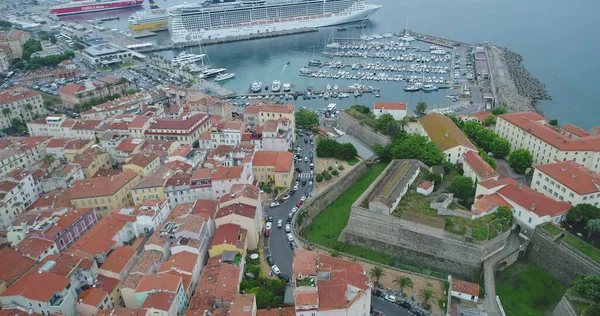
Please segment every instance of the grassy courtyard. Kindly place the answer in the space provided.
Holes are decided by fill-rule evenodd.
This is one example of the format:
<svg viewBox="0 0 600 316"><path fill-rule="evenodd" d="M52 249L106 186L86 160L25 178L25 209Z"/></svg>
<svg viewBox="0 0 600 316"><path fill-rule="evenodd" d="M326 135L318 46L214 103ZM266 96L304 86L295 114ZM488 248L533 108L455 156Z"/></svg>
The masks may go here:
<svg viewBox="0 0 600 316"><path fill-rule="evenodd" d="M533 263L528 263L518 262L498 274L496 278L496 291L508 316L528 315L533 316L538 315L542 316L559 301L566 290L566 286L554 279L547 273L538 266Z"/></svg>
<svg viewBox="0 0 600 316"><path fill-rule="evenodd" d="M306 238L311 242L330 248L342 247L343 252L382 263L389 264L391 258L389 255L380 253L363 248L351 245L341 245L337 240L348 221L350 214L352 205L358 198L381 173L387 165L387 163L379 163L372 166L367 173L351 186L323 211L313 219L312 223L305 229L304 233Z"/></svg>

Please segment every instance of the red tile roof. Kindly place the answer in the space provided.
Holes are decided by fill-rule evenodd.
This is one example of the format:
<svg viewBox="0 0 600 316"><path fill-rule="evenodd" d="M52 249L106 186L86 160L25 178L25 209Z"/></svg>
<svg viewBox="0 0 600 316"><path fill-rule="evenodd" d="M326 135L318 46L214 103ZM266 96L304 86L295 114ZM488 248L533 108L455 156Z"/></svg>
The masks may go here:
<svg viewBox="0 0 600 316"><path fill-rule="evenodd" d="M201 309L205 303L212 301L222 300L226 302L231 302L234 296L238 293L240 273L241 273L240 267L229 264L228 263L220 262L221 256L215 256L217 257L210 258L202 273L196 289L196 296L194 296L190 302L190 309L194 310Z"/></svg>
<svg viewBox="0 0 600 316"><path fill-rule="evenodd" d="M406 110L407 108L407 104L402 102L375 102L374 105L374 109L377 110L381 109L381 110L385 109L386 110Z"/></svg>
<svg viewBox="0 0 600 316"><path fill-rule="evenodd" d="M123 271L136 254L136 250L130 247L125 246L121 246L116 248L106 259L104 263L100 267L100 269L117 273L119 274L123 272Z"/></svg>
<svg viewBox="0 0 600 316"><path fill-rule="evenodd" d="M229 193L230 194L223 195L220 200L218 204L222 204L226 202L244 197L251 199L259 199L260 189L256 186L249 184L233 184Z"/></svg>
<svg viewBox="0 0 600 316"><path fill-rule="evenodd" d="M509 184L517 185L518 183L519 182L511 178L504 178L498 180L490 179L479 182L478 181L478 185L480 185L488 189L489 189Z"/></svg>
<svg viewBox="0 0 600 316"><path fill-rule="evenodd" d="M196 114L191 116L185 120L180 119L162 118L158 119L150 125L149 129L174 130L189 130L197 123L205 120L209 117L205 114Z"/></svg>
<svg viewBox="0 0 600 316"><path fill-rule="evenodd" d="M176 275L172 274L164 273L162 274L153 274L144 276L140 283L137 287L135 292L137 293L148 292L154 290L159 290L173 292L177 292L178 287L182 281L181 276Z"/></svg>
<svg viewBox="0 0 600 316"><path fill-rule="evenodd" d="M148 309L132 308L114 307L116 308L109 309L99 310L96 315L99 316L146 316Z"/></svg>
<svg viewBox="0 0 600 316"><path fill-rule="evenodd" d="M100 219L96 225L95 225L78 239L76 242L67 249L71 251L80 251L87 254L92 255L107 253L116 246L116 241L113 240L114 236L129 222L136 222L136 217L120 214L113 211Z"/></svg>
<svg viewBox="0 0 600 316"><path fill-rule="evenodd" d="M257 212L256 207L240 203L236 203L234 204L220 208L215 215L215 218L220 218L228 216L234 214L245 217L249 218L253 218L257 216Z"/></svg>
<svg viewBox="0 0 600 316"><path fill-rule="evenodd" d="M546 216L554 217L565 214L573 207L568 203L554 200L532 189L525 185L518 185L508 184L496 192L505 199L510 200L517 204L541 217Z"/></svg>
<svg viewBox="0 0 600 316"><path fill-rule="evenodd" d="M198 255L187 251L183 251L178 253L171 256L168 261L162 263L158 269L158 273L171 271L172 270L178 270L190 273L191 274L193 272L197 262L198 262Z"/></svg>
<svg viewBox="0 0 600 316"><path fill-rule="evenodd" d="M268 309L258 309L257 312L257 316L294 316L296 315L295 308L293 307L285 307L283 308L275 309L277 308Z"/></svg>
<svg viewBox="0 0 600 316"><path fill-rule="evenodd" d="M596 193L600 191L600 174L597 173L571 160L569 161L564 161L541 165L537 165L535 168L544 173L553 179L580 195L584 195L592 193Z"/></svg>
<svg viewBox="0 0 600 316"><path fill-rule="evenodd" d="M512 205L511 205L503 198L499 194L495 193L490 195L486 195L481 198L474 203L471 208L471 212L480 214L481 213L485 213L494 209L498 207L503 206L513 209Z"/></svg>
<svg viewBox="0 0 600 316"><path fill-rule="evenodd" d="M0 250L0 256L2 263L0 266L0 284L5 282L9 285L16 281L20 276L24 274L35 265L36 261L32 259L28 258L24 256L18 252L12 249L7 247Z"/></svg>
<svg viewBox="0 0 600 316"><path fill-rule="evenodd" d="M587 131L579 127L572 124L567 124L561 127L561 128L566 131L574 135L580 137L584 137L589 136L592 134Z"/></svg>
<svg viewBox="0 0 600 316"><path fill-rule="evenodd" d="M494 177L498 176L496 170L487 163L477 152L471 151L467 151L463 156L465 163L469 165L478 176L481 180L485 180Z"/></svg>
<svg viewBox="0 0 600 316"><path fill-rule="evenodd" d="M479 286L478 284L460 280L454 279L452 281L452 291L454 291L458 292L477 297L479 296Z"/></svg>
<svg viewBox="0 0 600 316"><path fill-rule="evenodd" d="M20 242L16 247L17 251L29 257L37 260L38 257L48 251L48 250L55 244L47 240L31 237L27 237Z"/></svg>
<svg viewBox="0 0 600 316"><path fill-rule="evenodd" d="M260 106L258 112L280 113L285 114L293 114L294 112L294 106L288 104L278 105L266 105L266 104Z"/></svg>
<svg viewBox="0 0 600 316"><path fill-rule="evenodd" d="M214 216L217 209L218 203L218 202L213 200L197 199L193 205L192 214L203 217L206 221Z"/></svg>
<svg viewBox="0 0 600 316"><path fill-rule="evenodd" d="M156 309L156 310L168 312L173 304L177 304L176 300L176 296L174 293L162 292L154 293L147 296L147 297L142 305L142 308L151 309Z"/></svg>
<svg viewBox="0 0 600 316"><path fill-rule="evenodd" d="M26 99L41 95L39 91L30 90L24 87L16 87L11 89L0 91L0 104L4 104L11 103L17 101Z"/></svg>
<svg viewBox="0 0 600 316"><path fill-rule="evenodd" d="M192 179L205 179L209 178L213 181L219 181L235 179L241 179L244 166L232 166L230 167L224 167L204 168L198 169L192 174Z"/></svg>
<svg viewBox="0 0 600 316"><path fill-rule="evenodd" d="M0 296L5 297L16 296L20 296L30 300L42 302L48 302L56 292L62 292L70 282L70 279L68 278L50 273L45 273L37 274L33 273L24 275L13 284L4 292Z"/></svg>
<svg viewBox="0 0 600 316"><path fill-rule="evenodd" d="M243 249L245 241L245 229L242 229L239 225L231 223L227 223L219 226L216 230L215 234L211 243L210 248L221 245L226 244L235 246L239 249Z"/></svg>
<svg viewBox="0 0 600 316"><path fill-rule="evenodd" d="M427 190L433 186L435 185L431 182L426 180L422 182L417 186L422 189Z"/></svg>
<svg viewBox="0 0 600 316"><path fill-rule="evenodd" d="M72 187L71 198L74 199L78 199L94 197L110 196L116 193L124 186L139 176L136 172L129 170L123 170L121 173L112 177L99 177L80 180L76 180Z"/></svg>
<svg viewBox="0 0 600 316"><path fill-rule="evenodd" d="M73 125L72 130L86 130L90 131L95 130L104 122L101 120L95 120L87 119L89 120L84 120L78 121Z"/></svg>
<svg viewBox="0 0 600 316"><path fill-rule="evenodd" d="M293 160L293 154L289 152L285 151L259 151L255 153L255 155L251 165L254 167L261 166L271 166L275 168L275 172L288 172L292 170Z"/></svg>
<svg viewBox="0 0 600 316"><path fill-rule="evenodd" d="M108 294L106 291L101 290L97 288L89 288L81 293L78 300L85 304L92 306L97 307L101 304L104 299Z"/></svg>

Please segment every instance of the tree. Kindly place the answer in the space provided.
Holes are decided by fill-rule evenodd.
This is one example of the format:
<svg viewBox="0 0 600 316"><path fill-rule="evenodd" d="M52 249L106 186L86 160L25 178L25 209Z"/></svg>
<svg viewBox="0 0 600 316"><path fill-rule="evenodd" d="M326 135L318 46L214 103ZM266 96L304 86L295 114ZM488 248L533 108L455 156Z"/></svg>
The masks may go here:
<svg viewBox="0 0 600 316"><path fill-rule="evenodd" d="M473 197L473 185L474 187L473 181L470 177L460 176L456 176L452 181L450 186L450 190L454 195L456 197L462 200L467 200Z"/></svg>
<svg viewBox="0 0 600 316"><path fill-rule="evenodd" d="M490 115L486 117L484 121L484 125L487 126L495 125L496 123L496 117L494 115Z"/></svg>
<svg viewBox="0 0 600 316"><path fill-rule="evenodd" d="M445 157L444 153L427 138L423 136L411 134L399 133L394 138L391 145L384 147L379 147L375 146L374 149L381 159L388 160L391 158L398 159L417 159L429 166L438 165L442 163Z"/></svg>
<svg viewBox="0 0 600 316"><path fill-rule="evenodd" d="M401 292L403 292L404 288L413 288L413 283L411 279L407 276L404 276L400 275L395 279L393 280L393 284L394 284L398 287Z"/></svg>
<svg viewBox="0 0 600 316"><path fill-rule="evenodd" d="M436 185L438 185L442 183L442 179L443 180L441 175L436 173L429 173L426 177L425 179L432 182Z"/></svg>
<svg viewBox="0 0 600 316"><path fill-rule="evenodd" d="M317 112L306 109L301 109L298 111L296 111L295 116L295 121L297 126L307 130L309 130L314 126L318 125L319 122Z"/></svg>
<svg viewBox="0 0 600 316"><path fill-rule="evenodd" d="M577 222L585 224L589 221L595 219L600 219L600 209L593 205L586 203L578 204L571 209L567 215L567 219L572 222Z"/></svg>
<svg viewBox="0 0 600 316"><path fill-rule="evenodd" d="M407 117L403 117L402 120L398 121L399 125L401 131L405 131L405 129L409 122L409 118Z"/></svg>
<svg viewBox="0 0 600 316"><path fill-rule="evenodd" d="M558 121L557 119L553 119L549 121L549 125L554 126L558 126Z"/></svg>
<svg viewBox="0 0 600 316"><path fill-rule="evenodd" d="M53 156L50 154L45 154L42 160L45 165L51 165L55 160L54 156Z"/></svg>
<svg viewBox="0 0 600 316"><path fill-rule="evenodd" d="M494 157L498 158L502 158L507 156L510 152L510 143L505 139L498 136L498 137L491 142L490 141L490 145L489 152L493 153Z"/></svg>
<svg viewBox="0 0 600 316"><path fill-rule="evenodd" d="M427 111L427 104L424 102L418 102L414 111L417 116L422 116L426 115Z"/></svg>
<svg viewBox="0 0 600 316"><path fill-rule="evenodd" d="M434 298L434 294L436 294L430 289L421 289L418 294L418 297L421 299L423 307L426 309L430 309L431 305L430 307L431 302Z"/></svg>
<svg viewBox="0 0 600 316"><path fill-rule="evenodd" d="M339 171L335 170L334 169L331 173L332 175L337 176L339 175Z"/></svg>
<svg viewBox="0 0 600 316"><path fill-rule="evenodd" d="M350 107L350 108L359 112L363 114L371 114L371 109L369 107L362 105L358 105L358 104Z"/></svg>
<svg viewBox="0 0 600 316"><path fill-rule="evenodd" d="M497 209L496 213L499 219L502 223L507 225L511 223L513 217L513 213L510 208L509 208L505 206L501 206Z"/></svg>
<svg viewBox="0 0 600 316"><path fill-rule="evenodd" d="M590 300L596 303L600 303L600 276L596 275L582 275L573 282L573 286L577 292L585 298Z"/></svg>
<svg viewBox="0 0 600 316"><path fill-rule="evenodd" d="M316 182L320 183L321 182L323 181L323 176L321 174L317 174L315 177Z"/></svg>
<svg viewBox="0 0 600 316"><path fill-rule="evenodd" d="M519 148L509 154L508 160L510 167L514 169L517 174L523 174L532 166L533 162L533 157L531 153L527 149Z"/></svg>
<svg viewBox="0 0 600 316"><path fill-rule="evenodd" d="M378 131L379 131L383 134L393 136L398 132L399 127L394 118L391 114L387 113L381 116L377 119L377 123L376 127Z"/></svg>
<svg viewBox="0 0 600 316"><path fill-rule="evenodd" d="M317 144L316 153L318 157L333 157L344 160L348 160L353 158L357 155L357 151L354 145L347 143L340 143L333 139L328 138L324 137L319 137L317 140Z"/></svg>
<svg viewBox="0 0 600 316"><path fill-rule="evenodd" d="M586 229L589 231L587 239L589 240L593 232L600 232L600 219L590 219L586 224Z"/></svg>
<svg viewBox="0 0 600 316"><path fill-rule="evenodd" d="M496 161L488 155L485 151L481 150L479 150L479 156L486 162L494 169L496 169Z"/></svg>
<svg viewBox="0 0 600 316"><path fill-rule="evenodd" d="M12 24L9 22L4 20L0 20L0 28L7 29L12 27Z"/></svg>
<svg viewBox="0 0 600 316"><path fill-rule="evenodd" d="M508 110L504 107L497 107L491 110L492 113L497 116L499 115L508 113Z"/></svg>
<svg viewBox="0 0 600 316"><path fill-rule="evenodd" d="M384 271L381 267L377 266L374 266L369 272L369 276L373 279L375 279L375 283L377 287L380 283L379 282L381 277L386 275Z"/></svg>

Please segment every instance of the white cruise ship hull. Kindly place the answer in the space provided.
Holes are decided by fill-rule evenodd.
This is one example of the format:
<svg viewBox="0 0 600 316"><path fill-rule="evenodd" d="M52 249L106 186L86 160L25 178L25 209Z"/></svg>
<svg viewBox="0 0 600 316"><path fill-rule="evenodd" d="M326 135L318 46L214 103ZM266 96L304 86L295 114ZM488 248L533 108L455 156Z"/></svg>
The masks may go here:
<svg viewBox="0 0 600 316"><path fill-rule="evenodd" d="M317 15L270 21L254 21L250 23L212 30L207 30L203 29L193 30L177 26L177 18L172 16L170 22L169 29L173 43L181 43L193 41L201 41L204 39L213 39L242 36L246 35L281 31L285 31L305 28L324 27L356 22L366 20L383 6L377 5L365 4L364 9L334 14L321 14Z"/></svg>

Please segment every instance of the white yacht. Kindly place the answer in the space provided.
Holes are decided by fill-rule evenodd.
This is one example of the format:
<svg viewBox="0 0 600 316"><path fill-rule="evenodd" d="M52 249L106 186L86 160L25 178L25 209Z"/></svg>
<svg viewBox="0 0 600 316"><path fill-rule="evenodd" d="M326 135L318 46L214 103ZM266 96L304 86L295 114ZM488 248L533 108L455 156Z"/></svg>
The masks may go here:
<svg viewBox="0 0 600 316"><path fill-rule="evenodd" d="M209 68L205 70L199 75L199 78L209 78L217 75L221 73L226 71L226 68Z"/></svg>
<svg viewBox="0 0 600 316"><path fill-rule="evenodd" d="M232 78L235 77L235 73L224 73L217 75L217 77L215 79L216 82L224 81Z"/></svg>
<svg viewBox="0 0 600 316"><path fill-rule="evenodd" d="M274 80L271 85L271 91L274 92L279 92L281 89L281 82L277 80Z"/></svg>
<svg viewBox="0 0 600 316"><path fill-rule="evenodd" d="M171 62L174 66L180 65L185 65L195 63L195 62L203 60L203 58L207 55L203 54L189 54L185 52L181 52L177 57L173 58Z"/></svg>
<svg viewBox="0 0 600 316"><path fill-rule="evenodd" d="M258 81L254 81L251 85L251 91L255 93L260 92L262 90L262 86L263 86L262 82Z"/></svg>
<svg viewBox="0 0 600 316"><path fill-rule="evenodd" d="M284 83L283 86L283 90L284 92L288 92L291 91L291 84L289 83Z"/></svg>

